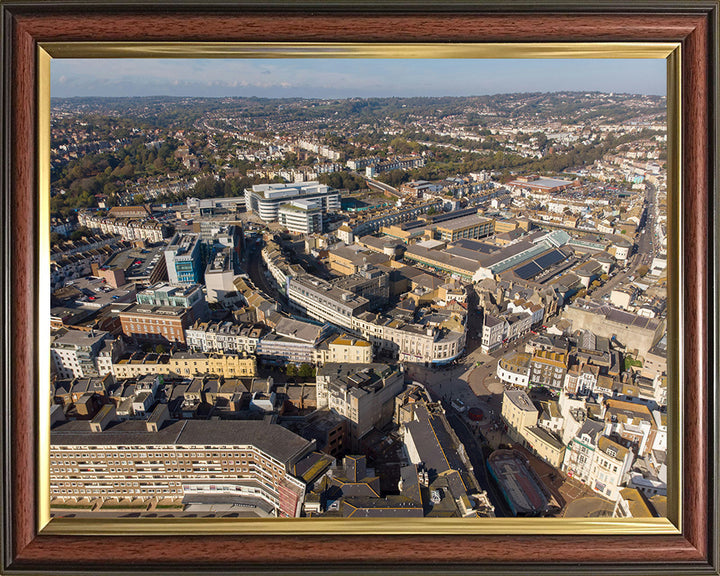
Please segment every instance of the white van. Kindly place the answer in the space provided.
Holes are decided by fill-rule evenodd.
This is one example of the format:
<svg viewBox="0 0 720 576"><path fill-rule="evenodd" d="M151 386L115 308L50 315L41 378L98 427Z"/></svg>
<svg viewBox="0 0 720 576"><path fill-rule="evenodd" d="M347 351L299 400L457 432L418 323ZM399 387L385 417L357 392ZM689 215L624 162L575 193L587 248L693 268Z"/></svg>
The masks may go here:
<svg viewBox="0 0 720 576"><path fill-rule="evenodd" d="M451 403L452 407L459 413L463 413L466 409L467 408L465 404L462 400L458 398L459 399L454 399Z"/></svg>

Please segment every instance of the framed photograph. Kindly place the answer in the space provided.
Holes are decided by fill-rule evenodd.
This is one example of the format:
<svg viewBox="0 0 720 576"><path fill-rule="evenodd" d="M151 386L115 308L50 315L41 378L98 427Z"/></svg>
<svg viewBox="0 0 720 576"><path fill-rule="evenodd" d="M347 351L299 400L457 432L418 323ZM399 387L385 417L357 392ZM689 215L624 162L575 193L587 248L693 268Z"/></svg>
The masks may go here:
<svg viewBox="0 0 720 576"><path fill-rule="evenodd" d="M2 242L4 371L0 393L3 421L0 446L2 461L2 571L7 574L202 573L575 574L720 574L718 491L718 215L718 1L696 1L575 3L571 2L471 4L304 2L117 2L11 1L2 2L2 189L4 228ZM535 518L378 517L374 512L359 518L298 518L288 485L265 519L174 514L61 514L66 498L55 493L51 511L51 467L51 390L50 285L51 69L60 60L92 59L117 70L124 59L278 61L272 74L292 74L282 61L349 62L396 61L383 75L397 74L396 82L415 82L423 73L409 62L463 62L462 74L481 61L505 62L589 59L603 64L621 59L665 63L664 101L648 99L634 105L667 111L646 118L647 139L663 137L650 124L666 120L667 147L662 174L626 177L639 190L651 190L659 180L666 187L664 225L667 235L663 258L638 255L633 267L602 296L601 261L582 289L564 294L575 303L594 290L598 306L632 297L637 265L664 278L666 333L663 345L667 413L662 415L667 434L666 512L655 517L610 512ZM558 179L516 177L510 168L497 176L516 201L537 201L536 191L573 184ZM562 252L566 239L548 238L547 252L531 253L538 271L513 268L514 275L540 275L574 252ZM558 231L579 225L571 206L539 209ZM429 368L414 351L394 355L407 365L405 376L427 381ZM636 350L657 345L652 341L622 346L625 370L642 367ZM622 236L629 218L609 218L593 230ZM511 375L498 379L500 393L515 399ZM648 298L641 316L656 329L654 301ZM448 149L461 147L467 134L443 134ZM178 148L172 160L190 167L198 160ZM616 261L632 259L622 240L611 251ZM468 411L462 400L443 398L454 415ZM483 353L503 352L505 333L493 345L483 341ZM435 265L419 250L410 259L428 271ZM468 279L454 267L453 278L477 284L485 279L479 271ZM648 217L637 214L630 234L642 234ZM329 65L322 82L348 78ZM427 253L443 242L428 237L418 244ZM431 391L434 400L442 399L442 373ZM490 108L472 108L477 127ZM73 430L65 436L70 444L86 445ZM247 212L259 211L246 187ZM382 162L368 166L367 178L376 177ZM564 472L580 473L566 454ZM603 343L610 359L613 339L609 332ZM120 194L113 184L95 197ZM624 445L613 443L608 451L615 459ZM101 409L90 426L105 427ZM192 227L191 215L172 224ZM584 377L577 367L573 394ZM399 137L388 145L401 150L405 142ZM363 97L360 87L354 93L329 98ZM108 85L120 86L111 73L104 76ZM605 476L592 489L603 495ZM631 315L615 314L618 326ZM116 417L121 402L106 410ZM554 135L553 145L560 146L564 135ZM158 151L163 141L143 146ZM505 144L515 137L500 131ZM540 135L516 139L524 144Z"/></svg>

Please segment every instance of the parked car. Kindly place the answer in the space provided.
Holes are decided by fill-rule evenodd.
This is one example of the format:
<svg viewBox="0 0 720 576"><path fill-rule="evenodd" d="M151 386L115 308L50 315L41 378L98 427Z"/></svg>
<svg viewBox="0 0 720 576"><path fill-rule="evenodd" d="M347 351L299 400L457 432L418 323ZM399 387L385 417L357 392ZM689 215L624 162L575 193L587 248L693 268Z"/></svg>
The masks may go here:
<svg viewBox="0 0 720 576"><path fill-rule="evenodd" d="M451 404L452 406L457 412L462 413L467 409L467 407L464 402L460 399L458 398L453 400Z"/></svg>

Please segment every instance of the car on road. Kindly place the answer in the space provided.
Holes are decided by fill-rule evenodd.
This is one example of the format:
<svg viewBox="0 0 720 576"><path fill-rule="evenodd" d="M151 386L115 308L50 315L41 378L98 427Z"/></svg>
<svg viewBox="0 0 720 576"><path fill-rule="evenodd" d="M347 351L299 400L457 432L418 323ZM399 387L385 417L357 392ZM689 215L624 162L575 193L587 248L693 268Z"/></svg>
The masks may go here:
<svg viewBox="0 0 720 576"><path fill-rule="evenodd" d="M461 399L457 398L451 402L451 406L459 413L463 413L467 408L466 404Z"/></svg>

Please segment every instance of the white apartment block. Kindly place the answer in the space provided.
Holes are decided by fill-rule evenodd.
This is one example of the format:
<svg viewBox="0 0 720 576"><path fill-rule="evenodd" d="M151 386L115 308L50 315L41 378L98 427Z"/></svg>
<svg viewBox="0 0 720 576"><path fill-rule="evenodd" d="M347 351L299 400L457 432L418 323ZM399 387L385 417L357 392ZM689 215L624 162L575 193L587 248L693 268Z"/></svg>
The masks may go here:
<svg viewBox="0 0 720 576"><path fill-rule="evenodd" d="M69 330L64 334L54 339L51 345L51 357L54 368L61 379L90 377L99 375L98 362L99 351L105 346L105 341L114 339L109 333L104 331L91 331Z"/></svg>
<svg viewBox="0 0 720 576"><path fill-rule="evenodd" d="M207 303L223 302L227 303L236 302L242 303L243 299L237 292L234 282L235 275L232 260L232 253L230 248L226 248L215 255L206 268L204 276L207 294Z"/></svg>
<svg viewBox="0 0 720 576"><path fill-rule="evenodd" d="M150 422L136 420L113 425L101 422L92 432L90 425L83 429L76 421L56 427L51 434L50 463L50 496L63 501L85 498L102 500L134 498L144 501L169 499L201 502L208 496L230 503L242 498L247 508L262 516L296 517L300 515L305 493L305 483L290 473L295 464L314 449L315 442L306 440L278 425L259 421L211 421L181 420L153 430Z"/></svg>

